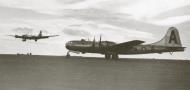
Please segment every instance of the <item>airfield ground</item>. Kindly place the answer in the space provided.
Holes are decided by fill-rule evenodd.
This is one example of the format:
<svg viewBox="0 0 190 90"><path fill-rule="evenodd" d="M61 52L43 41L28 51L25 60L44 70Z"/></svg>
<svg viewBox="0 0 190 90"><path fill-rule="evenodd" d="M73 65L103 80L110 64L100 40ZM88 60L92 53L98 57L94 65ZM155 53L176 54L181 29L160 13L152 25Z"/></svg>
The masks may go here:
<svg viewBox="0 0 190 90"><path fill-rule="evenodd" d="M13 55L0 55L0 90L190 90L190 61L186 60L166 60L134 59L109 60L105 60L100 58L89 58L77 57L69 58L54 56L29 56L19 55L21 56Z"/></svg>

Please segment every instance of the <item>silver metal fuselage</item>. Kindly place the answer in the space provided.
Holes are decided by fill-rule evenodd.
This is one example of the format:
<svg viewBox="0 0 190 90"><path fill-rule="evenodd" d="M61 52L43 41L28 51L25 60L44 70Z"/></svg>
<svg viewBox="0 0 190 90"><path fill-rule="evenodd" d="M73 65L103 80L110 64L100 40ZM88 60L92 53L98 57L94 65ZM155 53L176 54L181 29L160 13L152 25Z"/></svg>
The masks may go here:
<svg viewBox="0 0 190 90"><path fill-rule="evenodd" d="M28 35L21 35L23 36L16 35L15 38L16 38L29 39L29 40L34 39L38 39L49 38L46 36L40 36Z"/></svg>

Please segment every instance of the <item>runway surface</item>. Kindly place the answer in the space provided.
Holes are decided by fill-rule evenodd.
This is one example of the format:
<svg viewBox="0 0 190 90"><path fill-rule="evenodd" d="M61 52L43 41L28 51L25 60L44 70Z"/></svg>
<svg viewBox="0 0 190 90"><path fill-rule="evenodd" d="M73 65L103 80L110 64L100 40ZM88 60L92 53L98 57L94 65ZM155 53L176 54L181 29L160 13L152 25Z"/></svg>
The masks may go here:
<svg viewBox="0 0 190 90"><path fill-rule="evenodd" d="M27 56L5 55L0 55L0 90L190 90L190 61L184 60L159 60L137 59L133 59L111 60L106 60L99 58L90 58L74 57L68 59L64 57L48 56Z"/></svg>

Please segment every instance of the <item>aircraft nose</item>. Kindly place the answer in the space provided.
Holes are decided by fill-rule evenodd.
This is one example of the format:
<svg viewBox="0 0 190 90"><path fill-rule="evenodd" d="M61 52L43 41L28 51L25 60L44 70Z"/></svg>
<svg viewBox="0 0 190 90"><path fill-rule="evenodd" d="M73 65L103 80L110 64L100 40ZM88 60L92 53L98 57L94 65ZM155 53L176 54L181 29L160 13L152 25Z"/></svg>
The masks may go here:
<svg viewBox="0 0 190 90"><path fill-rule="evenodd" d="M70 41L71 42L67 42L65 46L66 46L67 49L70 49L72 42Z"/></svg>

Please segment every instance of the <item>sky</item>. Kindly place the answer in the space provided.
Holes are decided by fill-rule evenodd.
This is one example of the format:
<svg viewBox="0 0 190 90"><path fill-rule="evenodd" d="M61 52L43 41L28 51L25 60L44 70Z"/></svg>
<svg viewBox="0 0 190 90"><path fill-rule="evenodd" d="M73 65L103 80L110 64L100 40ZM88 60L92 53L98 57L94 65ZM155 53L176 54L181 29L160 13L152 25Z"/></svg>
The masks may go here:
<svg viewBox="0 0 190 90"><path fill-rule="evenodd" d="M65 47L65 42L72 40L79 40L83 38L92 40L95 35L97 41L102 34L102 40L109 40L114 41L118 43L125 42L136 39L146 41L146 44L158 41L164 36L167 31L169 27L174 26L179 30L183 46L187 48L185 52L179 52L172 55L168 53L160 54L136 55L126 55L120 57L143 58L180 59L190 59L190 50L188 47L190 47L190 39L187 38L190 34L189 28L190 20L190 0L0 0L0 53L5 54L26 53L31 52L38 55L65 55L67 51ZM38 34L41 29L44 35L51 35L58 34L62 36L41 40L37 42L32 41L22 42L21 40L6 36L9 35L15 35L30 34L34 35ZM80 56L97 56L103 57L103 55L95 54L80 54ZM75 53L70 55L76 55Z"/></svg>

